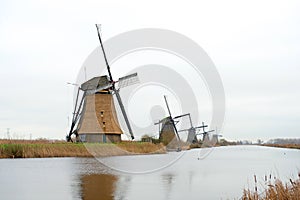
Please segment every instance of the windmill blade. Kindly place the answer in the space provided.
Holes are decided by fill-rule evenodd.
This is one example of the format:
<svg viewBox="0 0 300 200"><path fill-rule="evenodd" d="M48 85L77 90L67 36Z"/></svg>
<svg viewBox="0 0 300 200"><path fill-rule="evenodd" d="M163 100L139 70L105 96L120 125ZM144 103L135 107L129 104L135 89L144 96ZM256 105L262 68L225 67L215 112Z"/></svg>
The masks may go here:
<svg viewBox="0 0 300 200"><path fill-rule="evenodd" d="M203 130L204 134L206 132L205 129L205 128L209 126L204 124L206 123L202 122L202 126L201 126Z"/></svg>
<svg viewBox="0 0 300 200"><path fill-rule="evenodd" d="M204 128L209 126L207 125L203 126L199 126L195 127L195 129L199 129Z"/></svg>
<svg viewBox="0 0 300 200"><path fill-rule="evenodd" d="M211 131L207 131L206 133L213 132L216 130L209 130Z"/></svg>
<svg viewBox="0 0 300 200"><path fill-rule="evenodd" d="M78 88L76 98L75 106L74 109L73 113L72 122L73 122L75 118L75 114L77 106L78 100L80 90L79 86Z"/></svg>
<svg viewBox="0 0 300 200"><path fill-rule="evenodd" d="M183 117L190 115L190 113L185 114L181 115L180 115L173 118L174 119L180 118Z"/></svg>
<svg viewBox="0 0 300 200"><path fill-rule="evenodd" d="M190 113L188 113L190 124L191 127L193 127L193 125Z"/></svg>
<svg viewBox="0 0 300 200"><path fill-rule="evenodd" d="M169 113L169 116L172 118L169 106L168 104L166 95L164 95L165 102Z"/></svg>
<svg viewBox="0 0 300 200"><path fill-rule="evenodd" d="M80 90L79 86L78 88L76 98L76 100L73 113L71 114L73 114L72 119L72 121L69 133L66 138L68 143L70 140L71 142L71 136L73 132L73 130L75 126L76 123L74 123L77 116L78 112L76 112L77 108L78 100Z"/></svg>
<svg viewBox="0 0 300 200"><path fill-rule="evenodd" d="M108 73L111 81L113 81L113 79L111 73L110 68L106 55L102 41L101 37L100 32L99 30L101 25L99 24L95 24L96 26L99 40L103 54L107 68Z"/></svg>
<svg viewBox="0 0 300 200"><path fill-rule="evenodd" d="M177 131L179 132L189 131L191 129L183 129L181 130Z"/></svg>
<svg viewBox="0 0 300 200"><path fill-rule="evenodd" d="M73 133L73 131L77 122L79 118L81 108L83 104L86 94L86 92L84 92L78 108L77 107L77 111L75 106L74 113L73 117L72 122L69 133L67 137L67 141L70 142L68 141L72 141L71 138L71 137ZM77 99L78 101L78 98ZM77 106L77 103L76 104Z"/></svg>
<svg viewBox="0 0 300 200"><path fill-rule="evenodd" d="M132 85L139 83L139 79L137 75L137 73L135 73L119 78L118 83L118 87L121 88L122 88Z"/></svg>
<svg viewBox="0 0 300 200"><path fill-rule="evenodd" d="M175 132L178 142L178 146L177 149L178 147L177 151L181 151L181 147L180 144L181 140L178 133L177 128L175 124L173 119L170 117L172 123L174 128Z"/></svg>
<svg viewBox="0 0 300 200"><path fill-rule="evenodd" d="M174 119L175 119L187 116L189 117L190 125L192 128L193 126L193 125L190 113L185 114L181 115L180 115L173 118Z"/></svg>
<svg viewBox="0 0 300 200"><path fill-rule="evenodd" d="M164 95L164 99L168 110L170 119L172 123L173 127L175 131L176 136L179 142L180 142L180 139L177 129L175 122L172 117L170 109L168 103L166 95ZM181 150L180 143L178 143L178 151Z"/></svg>
<svg viewBox="0 0 300 200"><path fill-rule="evenodd" d="M76 115L74 121L73 119L74 124L74 126L77 122L79 118L80 113L84 100L85 100L86 92L84 92L81 100L78 108L76 112Z"/></svg>
<svg viewBox="0 0 300 200"><path fill-rule="evenodd" d="M114 91L116 95L118 103L121 109L121 111L123 115L125 121L129 132L131 136L131 137L133 141L134 137L131 126L130 125L129 120L128 118L123 104L118 90L114 89Z"/></svg>
<svg viewBox="0 0 300 200"><path fill-rule="evenodd" d="M176 125L174 122L175 121L171 119L173 127L174 127L175 133L178 140L180 141L180 139Z"/></svg>

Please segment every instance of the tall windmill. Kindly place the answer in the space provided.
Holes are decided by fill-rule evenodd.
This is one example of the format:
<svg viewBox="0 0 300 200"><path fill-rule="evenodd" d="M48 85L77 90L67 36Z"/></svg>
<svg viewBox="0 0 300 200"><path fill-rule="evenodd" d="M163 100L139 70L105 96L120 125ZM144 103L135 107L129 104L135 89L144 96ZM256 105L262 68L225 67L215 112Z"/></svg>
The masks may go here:
<svg viewBox="0 0 300 200"><path fill-rule="evenodd" d="M72 141L71 137L74 133L77 139L80 135L80 140L89 142L108 142L108 140L113 142L120 141L122 132L118 123L118 120L115 118L116 114L112 95L115 95L124 119L132 140L134 139L134 135L119 92L121 88L138 83L139 82L137 73L135 73L119 78L118 81L114 81L106 55L99 30L99 25L96 24L97 31L99 40L105 61L108 75L95 77L85 82L78 88L71 126L69 133L66 137L67 141ZM79 99L79 92L83 93L80 102ZM75 129L76 124L77 124L77 128Z"/></svg>
<svg viewBox="0 0 300 200"><path fill-rule="evenodd" d="M169 116L164 118L164 119L159 120L159 122L155 123L155 125L159 125L159 140L166 145L170 144L174 139L176 136L178 146L176 150L180 150L180 139L176 125L179 122L175 120L188 115L190 114L185 114L174 117L172 117L172 116L166 96L164 96L164 98L168 112Z"/></svg>

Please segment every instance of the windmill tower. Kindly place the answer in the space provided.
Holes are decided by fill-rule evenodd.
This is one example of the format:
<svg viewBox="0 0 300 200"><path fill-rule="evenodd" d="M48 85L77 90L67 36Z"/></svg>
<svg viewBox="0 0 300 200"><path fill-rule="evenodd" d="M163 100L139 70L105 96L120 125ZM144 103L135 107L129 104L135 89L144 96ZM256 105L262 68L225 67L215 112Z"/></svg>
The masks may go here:
<svg viewBox="0 0 300 200"><path fill-rule="evenodd" d="M137 73L132 74L119 78L118 81L114 81L110 69L99 32L99 26L96 24L99 39L106 65L109 76L106 75L95 77L85 82L78 88L71 126L69 133L66 137L67 141L72 141L71 136L74 134L77 140L84 142L117 142L121 141L121 137L122 131L119 124L116 113L115 106L113 99L113 95L115 95L132 140L134 137L126 112L119 93L121 88L138 83ZM79 99L79 93L82 93L80 102Z"/></svg>

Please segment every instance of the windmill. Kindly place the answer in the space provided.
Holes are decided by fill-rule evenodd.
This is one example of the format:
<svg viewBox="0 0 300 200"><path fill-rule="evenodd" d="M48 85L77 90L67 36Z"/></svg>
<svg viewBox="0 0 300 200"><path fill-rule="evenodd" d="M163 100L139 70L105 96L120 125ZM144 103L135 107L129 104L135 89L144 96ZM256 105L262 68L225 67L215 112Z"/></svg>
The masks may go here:
<svg viewBox="0 0 300 200"><path fill-rule="evenodd" d="M216 133L212 135L213 139L212 137L213 143L217 144L215 143L219 143L219 137L224 137L222 135L218 133L218 130L216 126L215 132Z"/></svg>
<svg viewBox="0 0 300 200"><path fill-rule="evenodd" d="M121 140L122 131L119 126L118 121L115 117L116 113L112 95L115 95L124 119L132 140L135 138L120 95L120 89L139 82L137 73L135 73L119 78L118 81L114 81L106 55L99 30L99 25L96 24L97 32L106 65L108 76L107 75L95 77L85 82L78 88L71 126L70 130L66 138L68 141L72 141L71 137L73 134L83 142L109 142L107 141L116 142ZM81 99L79 102L79 93L82 93ZM76 124L77 124L77 128L75 129Z"/></svg>
<svg viewBox="0 0 300 200"><path fill-rule="evenodd" d="M153 125L159 125L159 139L163 144L167 145L171 143L175 138L176 136L177 142L177 150L180 150L180 139L176 125L179 122L175 120L178 119L188 115L190 114L185 114L174 117L173 118L168 104L167 98L165 95L164 98L168 112L169 116L164 118L160 120L156 123Z"/></svg>
<svg viewBox="0 0 300 200"><path fill-rule="evenodd" d="M178 131L179 132L183 132L188 131L188 135L187 140L188 143L196 143L198 142L197 135L200 135L198 134L197 134L197 130L203 128L207 127L209 126L205 125L194 127L193 126L191 119L190 114L188 114L190 121L190 123L191 127L187 129L183 129Z"/></svg>
<svg viewBox="0 0 300 200"><path fill-rule="evenodd" d="M205 122L202 122L202 126L201 127L203 130L203 132L195 135L201 135L202 134L203 135L202 142L210 140L209 139L209 134L210 132L214 132L216 130L213 130L205 131L205 128L208 127L208 126L203 123Z"/></svg>

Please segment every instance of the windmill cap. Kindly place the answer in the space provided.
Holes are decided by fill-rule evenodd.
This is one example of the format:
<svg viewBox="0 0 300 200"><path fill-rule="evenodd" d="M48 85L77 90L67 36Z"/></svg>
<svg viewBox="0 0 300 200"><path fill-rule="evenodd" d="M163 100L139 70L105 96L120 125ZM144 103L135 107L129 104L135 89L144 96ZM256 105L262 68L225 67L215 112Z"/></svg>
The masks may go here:
<svg viewBox="0 0 300 200"><path fill-rule="evenodd" d="M102 76L95 77L87 81L82 84L81 85L80 89L84 91L93 90L97 90L97 89L105 87L110 85L110 81L108 76L106 75Z"/></svg>

